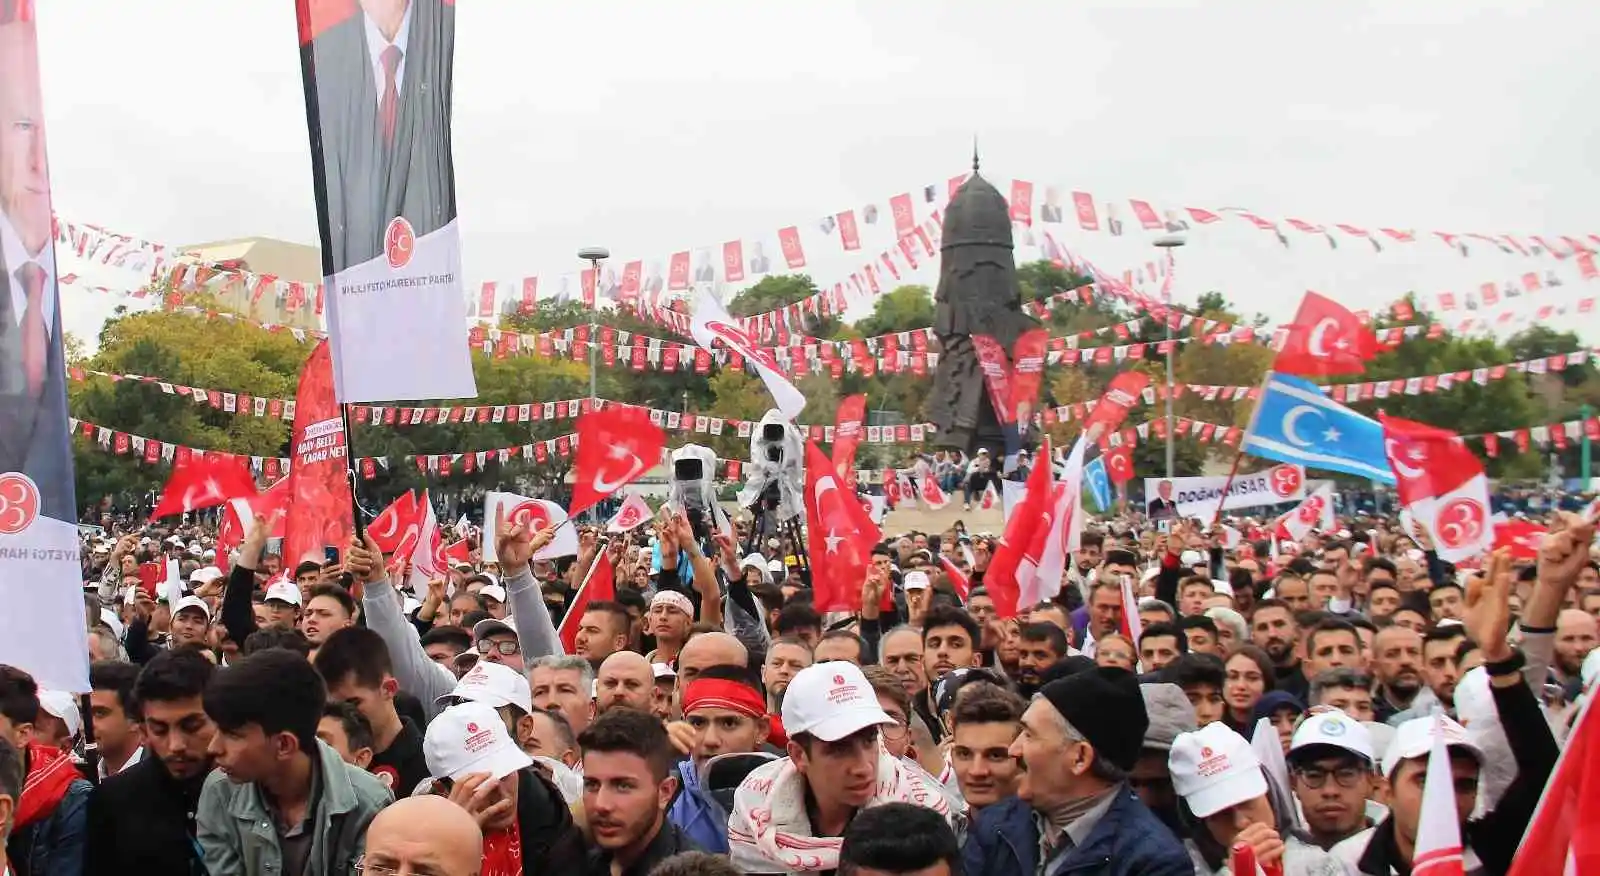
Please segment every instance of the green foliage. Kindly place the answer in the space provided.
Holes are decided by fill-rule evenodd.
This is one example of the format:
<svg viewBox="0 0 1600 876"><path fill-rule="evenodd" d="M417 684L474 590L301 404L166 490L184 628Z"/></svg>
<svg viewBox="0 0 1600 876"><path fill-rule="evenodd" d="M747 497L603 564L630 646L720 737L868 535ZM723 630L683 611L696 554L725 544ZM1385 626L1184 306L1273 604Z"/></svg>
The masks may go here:
<svg viewBox="0 0 1600 876"><path fill-rule="evenodd" d="M925 328L933 324L935 313L934 303L931 291L926 286L918 285L901 286L878 298L875 302L871 315L857 322L854 327L866 337Z"/></svg>

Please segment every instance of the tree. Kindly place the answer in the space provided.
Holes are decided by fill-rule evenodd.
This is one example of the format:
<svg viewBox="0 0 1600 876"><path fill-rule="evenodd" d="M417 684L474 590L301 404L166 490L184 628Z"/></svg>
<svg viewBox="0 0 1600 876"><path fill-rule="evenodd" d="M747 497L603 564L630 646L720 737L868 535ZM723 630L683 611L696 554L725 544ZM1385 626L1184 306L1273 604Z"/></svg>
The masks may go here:
<svg viewBox="0 0 1600 876"><path fill-rule="evenodd" d="M854 324L856 329L865 337L929 328L933 323L935 314L933 298L928 287L920 285L904 285L881 296L875 301L872 314Z"/></svg>

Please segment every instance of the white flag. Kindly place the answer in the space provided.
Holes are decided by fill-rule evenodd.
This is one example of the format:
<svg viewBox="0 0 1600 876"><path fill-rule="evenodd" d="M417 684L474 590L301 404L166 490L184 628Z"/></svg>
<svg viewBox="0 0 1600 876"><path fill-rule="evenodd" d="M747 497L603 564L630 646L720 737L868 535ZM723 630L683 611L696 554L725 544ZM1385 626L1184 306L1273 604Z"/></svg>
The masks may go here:
<svg viewBox="0 0 1600 876"><path fill-rule="evenodd" d="M718 340L729 350L737 353L754 366L776 403L777 409L791 420L800 413L807 403L805 397L782 373L769 351L759 348L707 289L702 289L698 295L691 325L691 333L699 347L714 353L714 345Z"/></svg>
<svg viewBox="0 0 1600 876"><path fill-rule="evenodd" d="M535 531L554 524L558 526L553 542L534 554L534 559L552 559L564 556L575 556L578 552L578 538L575 526L567 525L568 515L564 508L551 501L504 492L489 491L485 497L485 531L481 549L483 562L498 562L495 554L496 522L502 507L509 522L523 524Z"/></svg>

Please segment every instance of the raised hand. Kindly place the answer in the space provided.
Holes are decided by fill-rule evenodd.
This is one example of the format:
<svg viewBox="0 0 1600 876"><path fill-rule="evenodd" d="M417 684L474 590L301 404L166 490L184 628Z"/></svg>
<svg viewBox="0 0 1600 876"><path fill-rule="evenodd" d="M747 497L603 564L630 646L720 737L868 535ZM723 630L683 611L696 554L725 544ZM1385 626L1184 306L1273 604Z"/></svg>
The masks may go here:
<svg viewBox="0 0 1600 876"><path fill-rule="evenodd" d="M1509 549L1501 548L1491 554L1485 570L1469 579L1466 587L1464 624L1470 636L1479 644L1485 662L1495 662L1509 658L1513 652L1508 640L1511 620L1509 598L1513 588L1512 564Z"/></svg>

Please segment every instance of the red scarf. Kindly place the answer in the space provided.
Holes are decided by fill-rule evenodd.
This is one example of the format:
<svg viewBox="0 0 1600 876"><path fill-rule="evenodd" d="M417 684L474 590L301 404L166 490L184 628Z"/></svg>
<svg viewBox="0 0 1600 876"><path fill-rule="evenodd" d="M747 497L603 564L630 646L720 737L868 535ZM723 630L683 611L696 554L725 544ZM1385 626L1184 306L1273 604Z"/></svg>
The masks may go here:
<svg viewBox="0 0 1600 876"><path fill-rule="evenodd" d="M523 876L522 853L519 826L514 823L511 828L485 833L483 841L483 864L480 876Z"/></svg>
<svg viewBox="0 0 1600 876"><path fill-rule="evenodd" d="M29 768L16 809L14 825L20 828L50 816L65 796L72 782L80 776L77 769L65 752L39 743L31 743L27 750Z"/></svg>

